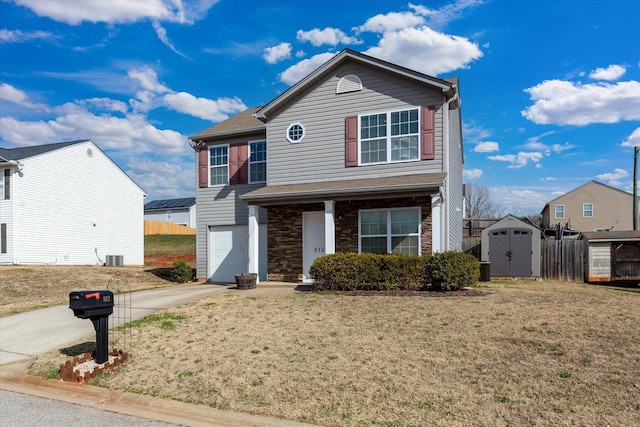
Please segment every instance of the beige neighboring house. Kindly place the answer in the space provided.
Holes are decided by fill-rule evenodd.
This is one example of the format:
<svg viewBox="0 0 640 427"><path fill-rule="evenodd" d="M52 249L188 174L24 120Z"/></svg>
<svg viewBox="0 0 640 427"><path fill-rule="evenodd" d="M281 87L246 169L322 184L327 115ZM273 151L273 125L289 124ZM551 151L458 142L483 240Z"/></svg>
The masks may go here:
<svg viewBox="0 0 640 427"><path fill-rule="evenodd" d="M557 224L584 232L633 230L633 195L624 191L593 180L547 203L541 213L543 224L547 227L552 227Z"/></svg>

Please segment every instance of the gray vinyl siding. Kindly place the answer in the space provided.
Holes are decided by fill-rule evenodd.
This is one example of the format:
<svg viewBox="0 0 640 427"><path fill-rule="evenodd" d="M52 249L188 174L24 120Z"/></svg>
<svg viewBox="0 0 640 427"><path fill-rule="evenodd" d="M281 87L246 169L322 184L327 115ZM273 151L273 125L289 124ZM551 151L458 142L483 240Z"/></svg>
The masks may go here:
<svg viewBox="0 0 640 427"><path fill-rule="evenodd" d="M309 90L293 103L286 106L275 115L270 117L267 126L267 152L268 164L267 179L268 185L274 185L400 175L415 173L442 173L442 105L444 100L443 93L412 81L353 63L348 63L336 69L334 73ZM345 118L353 115L374 113L436 104L436 159L429 161L416 161L345 168ZM340 78L352 73L362 79L363 91L336 94L336 87ZM305 136L301 142L292 144L287 141L285 133L288 126L298 121L305 127Z"/></svg>
<svg viewBox="0 0 640 427"><path fill-rule="evenodd" d="M450 122L449 125L449 133L450 137L449 148L449 171L448 175L449 189L449 240L450 244L449 249L457 250L461 250L462 246L463 224L463 178L462 174L463 170L463 158L461 128L460 113L460 108L449 111Z"/></svg>
<svg viewBox="0 0 640 427"><path fill-rule="evenodd" d="M264 186L264 184L248 184L232 185L203 188L198 188L196 192L197 240L196 248L197 254L197 275L201 278L205 277L207 266L207 243L209 226L232 225L243 225L248 223L248 204L240 199L241 195ZM261 212L260 223L266 223L266 215Z"/></svg>

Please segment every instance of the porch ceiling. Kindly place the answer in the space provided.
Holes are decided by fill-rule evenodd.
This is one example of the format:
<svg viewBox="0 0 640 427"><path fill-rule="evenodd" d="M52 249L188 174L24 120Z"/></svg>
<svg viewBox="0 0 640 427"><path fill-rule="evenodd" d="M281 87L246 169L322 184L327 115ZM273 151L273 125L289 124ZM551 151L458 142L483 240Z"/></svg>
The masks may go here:
<svg viewBox="0 0 640 427"><path fill-rule="evenodd" d="M340 200L414 196L436 193L443 184L446 174L441 173L386 177L306 183L269 186L264 187L239 196L249 204L267 205L297 202L313 202L327 200Z"/></svg>

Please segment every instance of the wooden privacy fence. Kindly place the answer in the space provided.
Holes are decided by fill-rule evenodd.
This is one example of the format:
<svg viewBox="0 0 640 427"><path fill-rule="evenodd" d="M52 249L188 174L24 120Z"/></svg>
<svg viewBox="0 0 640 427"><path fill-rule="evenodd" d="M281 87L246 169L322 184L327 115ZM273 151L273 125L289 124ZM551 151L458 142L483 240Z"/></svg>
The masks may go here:
<svg viewBox="0 0 640 427"><path fill-rule="evenodd" d="M587 262L588 244L588 240L541 240L541 278L546 279L581 282L583 282L585 273L585 262Z"/></svg>
<svg viewBox="0 0 640 427"><path fill-rule="evenodd" d="M196 229L181 225L162 221L158 221L144 220L144 235L162 234L165 235L196 235Z"/></svg>

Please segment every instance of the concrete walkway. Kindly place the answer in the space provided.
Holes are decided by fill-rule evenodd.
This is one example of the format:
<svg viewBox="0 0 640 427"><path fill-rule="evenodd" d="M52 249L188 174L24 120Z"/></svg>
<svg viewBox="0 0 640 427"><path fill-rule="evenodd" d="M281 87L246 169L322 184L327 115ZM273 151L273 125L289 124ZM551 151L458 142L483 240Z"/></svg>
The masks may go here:
<svg viewBox="0 0 640 427"><path fill-rule="evenodd" d="M92 323L86 319L76 319L66 304L0 318L0 389L9 391L82 405L116 413L125 414L179 425L194 426L270 426L295 427L310 425L273 418L219 410L201 405L193 405L174 401L56 380L48 380L26 374L27 370L35 357L48 351L54 350L95 335ZM258 296L295 292L308 289L302 285L269 282L269 284L260 284L253 290L239 291L232 285L216 285L204 284L175 286L131 293L131 320L211 295L225 293L240 293Z"/></svg>

